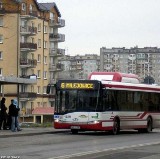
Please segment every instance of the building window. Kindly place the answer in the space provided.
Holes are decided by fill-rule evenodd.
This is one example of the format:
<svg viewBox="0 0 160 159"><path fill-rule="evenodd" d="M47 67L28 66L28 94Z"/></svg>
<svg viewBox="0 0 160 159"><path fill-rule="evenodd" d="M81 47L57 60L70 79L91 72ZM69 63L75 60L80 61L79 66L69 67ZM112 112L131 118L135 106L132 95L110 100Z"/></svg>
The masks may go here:
<svg viewBox="0 0 160 159"><path fill-rule="evenodd" d="M38 39L38 47L41 48L41 39Z"/></svg>
<svg viewBox="0 0 160 159"><path fill-rule="evenodd" d="M47 33L47 26L44 26L44 33Z"/></svg>
<svg viewBox="0 0 160 159"><path fill-rule="evenodd" d="M34 43L34 38L31 37L31 43Z"/></svg>
<svg viewBox="0 0 160 159"><path fill-rule="evenodd" d="M54 20L54 13L50 12L50 19L53 20Z"/></svg>
<svg viewBox="0 0 160 159"><path fill-rule="evenodd" d="M3 43L3 35L0 35L0 43Z"/></svg>
<svg viewBox="0 0 160 159"><path fill-rule="evenodd" d="M26 11L26 4L24 3L22 3L22 11Z"/></svg>
<svg viewBox="0 0 160 159"><path fill-rule="evenodd" d="M0 85L0 93L2 93L2 85Z"/></svg>
<svg viewBox="0 0 160 159"><path fill-rule="evenodd" d="M2 68L0 68L0 76L2 76Z"/></svg>
<svg viewBox="0 0 160 159"><path fill-rule="evenodd" d="M34 92L34 86L31 86L31 92Z"/></svg>
<svg viewBox="0 0 160 159"><path fill-rule="evenodd" d="M0 27L4 26L3 25L3 18L4 17L0 16Z"/></svg>
<svg viewBox="0 0 160 159"><path fill-rule="evenodd" d="M38 26L38 32L42 31L41 30L41 23L39 23Z"/></svg>
<svg viewBox="0 0 160 159"><path fill-rule="evenodd" d="M23 36L21 36L21 42L23 43L27 43L27 37Z"/></svg>
<svg viewBox="0 0 160 159"><path fill-rule="evenodd" d="M37 93L40 94L40 86L37 86Z"/></svg>
<svg viewBox="0 0 160 159"><path fill-rule="evenodd" d="M3 9L3 5L1 1L0 4L0 9Z"/></svg>
<svg viewBox="0 0 160 159"><path fill-rule="evenodd" d="M47 71L44 71L44 79L47 79Z"/></svg>
<svg viewBox="0 0 160 159"><path fill-rule="evenodd" d="M44 64L47 64L47 56L44 56Z"/></svg>
<svg viewBox="0 0 160 159"><path fill-rule="evenodd" d="M0 59L2 59L2 51L0 51Z"/></svg>
<svg viewBox="0 0 160 159"><path fill-rule="evenodd" d="M40 70L38 70L37 73L37 78L40 78L41 74Z"/></svg>
<svg viewBox="0 0 160 159"><path fill-rule="evenodd" d="M47 48L47 41L44 41L44 48Z"/></svg>
<svg viewBox="0 0 160 159"><path fill-rule="evenodd" d="M46 94L47 87L45 85L43 88L43 94Z"/></svg>
<svg viewBox="0 0 160 159"><path fill-rule="evenodd" d="M43 107L47 107L47 102L43 102Z"/></svg>
<svg viewBox="0 0 160 159"><path fill-rule="evenodd" d="M39 53L38 56L37 62L41 62L41 55Z"/></svg>
<svg viewBox="0 0 160 159"><path fill-rule="evenodd" d="M29 10L31 14L33 9L33 8L31 4L30 5Z"/></svg>
<svg viewBox="0 0 160 159"><path fill-rule="evenodd" d="M31 27L34 27L34 22L31 22Z"/></svg>
<svg viewBox="0 0 160 159"><path fill-rule="evenodd" d="M37 106L40 107L41 106L40 102L37 102Z"/></svg>

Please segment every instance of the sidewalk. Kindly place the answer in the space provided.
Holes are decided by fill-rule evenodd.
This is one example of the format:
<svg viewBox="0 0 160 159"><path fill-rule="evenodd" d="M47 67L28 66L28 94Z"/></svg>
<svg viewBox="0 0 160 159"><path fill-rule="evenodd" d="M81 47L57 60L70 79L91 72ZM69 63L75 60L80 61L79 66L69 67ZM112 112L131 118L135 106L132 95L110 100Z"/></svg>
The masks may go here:
<svg viewBox="0 0 160 159"><path fill-rule="evenodd" d="M69 130L65 130L61 129L63 130L57 129L52 128L54 127L46 127L48 128L42 127L36 127L34 128L22 128L22 130L23 131L13 132L10 130L0 130L0 138L12 137L15 136L15 137L22 136L39 135L37 134L41 135L39 134L55 133L66 131L70 131Z"/></svg>

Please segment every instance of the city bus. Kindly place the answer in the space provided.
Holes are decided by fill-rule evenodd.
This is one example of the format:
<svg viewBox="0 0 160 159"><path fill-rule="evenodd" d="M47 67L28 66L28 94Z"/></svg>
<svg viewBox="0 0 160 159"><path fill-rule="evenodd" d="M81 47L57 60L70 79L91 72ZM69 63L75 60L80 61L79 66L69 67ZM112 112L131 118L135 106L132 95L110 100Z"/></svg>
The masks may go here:
<svg viewBox="0 0 160 159"><path fill-rule="evenodd" d="M151 132L155 128L160 128L160 86L143 84L128 83L113 81L86 80L59 80L56 84L56 101L54 119L54 129L70 129L73 134L75 134L81 131L108 131L115 135L119 133L122 130L129 129L133 129L139 132Z"/></svg>

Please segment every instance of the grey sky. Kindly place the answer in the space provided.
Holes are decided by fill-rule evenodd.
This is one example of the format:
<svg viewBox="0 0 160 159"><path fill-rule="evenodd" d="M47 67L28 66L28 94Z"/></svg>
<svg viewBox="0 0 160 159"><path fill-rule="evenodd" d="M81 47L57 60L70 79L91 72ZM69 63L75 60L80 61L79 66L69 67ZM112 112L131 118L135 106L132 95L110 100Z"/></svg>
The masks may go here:
<svg viewBox="0 0 160 159"><path fill-rule="evenodd" d="M67 53L71 55L75 55L80 54L80 55L89 54L100 54L100 47L105 47L109 48L116 47L124 47L128 48L136 46L141 47L145 47L149 46L156 47L160 47L160 15L160 0L38 0L38 2L55 2L60 11L62 16L61 18L65 19L66 25L63 29L59 29L59 33L65 34L66 38L66 42L58 44L60 48L64 48L68 50Z"/></svg>

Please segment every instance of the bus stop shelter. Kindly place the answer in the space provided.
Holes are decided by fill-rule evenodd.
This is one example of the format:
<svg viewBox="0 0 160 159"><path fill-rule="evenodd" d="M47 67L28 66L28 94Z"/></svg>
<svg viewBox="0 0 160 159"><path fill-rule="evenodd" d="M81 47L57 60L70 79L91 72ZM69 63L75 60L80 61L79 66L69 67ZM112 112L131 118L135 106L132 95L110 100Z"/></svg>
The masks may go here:
<svg viewBox="0 0 160 159"><path fill-rule="evenodd" d="M13 76L0 76L0 85L13 84L17 84L15 85L22 84L36 84L37 82L35 74L34 76L30 76L30 78L21 78Z"/></svg>

